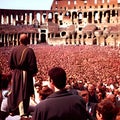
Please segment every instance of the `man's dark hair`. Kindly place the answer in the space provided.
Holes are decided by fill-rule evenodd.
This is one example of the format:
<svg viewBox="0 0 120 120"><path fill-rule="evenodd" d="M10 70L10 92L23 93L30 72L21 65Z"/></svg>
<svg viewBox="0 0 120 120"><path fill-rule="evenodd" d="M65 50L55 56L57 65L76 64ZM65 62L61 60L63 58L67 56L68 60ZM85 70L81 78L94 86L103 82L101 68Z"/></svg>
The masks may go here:
<svg viewBox="0 0 120 120"><path fill-rule="evenodd" d="M50 77L50 79L52 79L55 86L59 89L63 89L65 87L66 83L66 73L64 69L60 67L55 67L51 69L50 69L48 73L48 74Z"/></svg>
<svg viewBox="0 0 120 120"><path fill-rule="evenodd" d="M99 104L98 102L97 106L96 110L100 113L101 113L104 119L105 120L115 120L116 117L119 111L118 109L112 101L108 99L103 99Z"/></svg>

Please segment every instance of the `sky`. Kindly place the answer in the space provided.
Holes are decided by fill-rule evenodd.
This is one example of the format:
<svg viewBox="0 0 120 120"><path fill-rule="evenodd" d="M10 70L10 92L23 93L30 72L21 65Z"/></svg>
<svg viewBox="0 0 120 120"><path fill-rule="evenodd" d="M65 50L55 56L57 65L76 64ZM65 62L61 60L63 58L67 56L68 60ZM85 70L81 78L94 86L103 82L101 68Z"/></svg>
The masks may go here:
<svg viewBox="0 0 120 120"><path fill-rule="evenodd" d="M23 9L27 10L25 9L34 10L50 10L50 8L52 4L53 0L0 0L0 9L21 9L25 10Z"/></svg>

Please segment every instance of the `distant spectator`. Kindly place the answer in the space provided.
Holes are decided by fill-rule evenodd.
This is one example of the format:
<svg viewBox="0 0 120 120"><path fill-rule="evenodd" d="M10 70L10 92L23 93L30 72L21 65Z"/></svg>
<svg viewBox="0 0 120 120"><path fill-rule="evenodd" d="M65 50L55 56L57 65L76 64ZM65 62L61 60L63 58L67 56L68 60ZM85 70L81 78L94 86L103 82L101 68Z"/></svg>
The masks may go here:
<svg viewBox="0 0 120 120"><path fill-rule="evenodd" d="M94 120L96 120L96 103L93 103L89 101L89 93L87 89L86 88L82 88L84 89L78 90L79 95L82 96L82 97L84 100L86 104L86 109L89 113L93 119Z"/></svg>
<svg viewBox="0 0 120 120"><path fill-rule="evenodd" d="M40 91L41 87L40 83L35 83L34 87L34 91L35 103L37 103L37 105L40 101Z"/></svg>
<svg viewBox="0 0 120 120"><path fill-rule="evenodd" d="M116 105L120 110L120 87L114 90L115 100Z"/></svg>
<svg viewBox="0 0 120 120"><path fill-rule="evenodd" d="M116 117L118 113L119 112L114 104L111 100L107 99L103 99L100 103L98 103L96 110L96 112L97 120L116 120Z"/></svg>
<svg viewBox="0 0 120 120"><path fill-rule="evenodd" d="M40 93L40 98L41 100L45 100L47 97L53 93L53 90L51 89L47 86L45 87L44 87L40 90L39 95Z"/></svg>
<svg viewBox="0 0 120 120"><path fill-rule="evenodd" d="M2 74L1 85L2 96L2 100L0 110L0 119L4 120L9 114L8 111L8 98L10 91L10 87L11 77L11 73L5 74L6 73Z"/></svg>
<svg viewBox="0 0 120 120"><path fill-rule="evenodd" d="M96 103L98 103L98 100L95 87L93 84L89 84L88 86L89 98L89 102Z"/></svg>

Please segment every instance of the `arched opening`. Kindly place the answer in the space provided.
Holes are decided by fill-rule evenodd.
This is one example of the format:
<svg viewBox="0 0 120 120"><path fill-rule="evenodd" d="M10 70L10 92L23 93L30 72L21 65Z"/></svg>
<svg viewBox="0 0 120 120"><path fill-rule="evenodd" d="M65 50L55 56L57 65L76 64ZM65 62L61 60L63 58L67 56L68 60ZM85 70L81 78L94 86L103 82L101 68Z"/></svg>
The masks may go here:
<svg viewBox="0 0 120 120"><path fill-rule="evenodd" d="M82 12L79 12L78 15L78 23L81 24L82 22Z"/></svg>
<svg viewBox="0 0 120 120"><path fill-rule="evenodd" d="M46 34L41 34L41 43L45 43L46 41Z"/></svg>
<svg viewBox="0 0 120 120"><path fill-rule="evenodd" d="M100 12L100 23L102 23L102 12Z"/></svg>
<svg viewBox="0 0 120 120"><path fill-rule="evenodd" d="M67 35L66 34L66 32L64 31L60 34L63 36Z"/></svg>
<svg viewBox="0 0 120 120"><path fill-rule="evenodd" d="M58 14L55 14L55 23L58 23Z"/></svg>
<svg viewBox="0 0 120 120"><path fill-rule="evenodd" d="M104 16L105 17L106 17L108 23L110 23L110 11L108 10L109 11L105 11Z"/></svg>
<svg viewBox="0 0 120 120"><path fill-rule="evenodd" d="M48 22L52 22L53 17L53 13L51 11L48 15Z"/></svg>
<svg viewBox="0 0 120 120"><path fill-rule="evenodd" d="M70 18L71 17L71 13L72 12L68 11L65 13L65 17L66 16Z"/></svg>
<svg viewBox="0 0 120 120"><path fill-rule="evenodd" d="M78 18L77 17L77 12L73 12L72 15L72 19Z"/></svg>
<svg viewBox="0 0 120 120"><path fill-rule="evenodd" d="M92 12L89 12L88 17L89 15L88 23L92 23Z"/></svg>

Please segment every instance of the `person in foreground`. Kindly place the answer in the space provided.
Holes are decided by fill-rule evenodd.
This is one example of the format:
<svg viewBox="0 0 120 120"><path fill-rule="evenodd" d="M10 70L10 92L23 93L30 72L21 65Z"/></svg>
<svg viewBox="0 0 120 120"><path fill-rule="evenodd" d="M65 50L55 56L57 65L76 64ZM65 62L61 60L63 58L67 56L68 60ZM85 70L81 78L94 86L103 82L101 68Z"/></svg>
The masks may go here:
<svg viewBox="0 0 120 120"><path fill-rule="evenodd" d="M51 69L50 69L48 73L49 79L49 86L54 92L47 97L46 99L41 101L36 107L32 117L32 120L91 120L91 119L88 112L87 112L85 108L85 103L81 96L75 95L65 89L66 83L66 73L64 69L60 67L55 67Z"/></svg>
<svg viewBox="0 0 120 120"><path fill-rule="evenodd" d="M36 57L34 52L33 49L27 46L29 40L27 35L23 33L23 34L20 35L20 45L15 47L12 51L8 62L9 64L9 66L12 71L11 92L9 96L8 97L8 108L11 115L17 114L17 113L21 115L19 116L23 116L27 115L27 113L29 105L30 96L33 94L34 94L33 81L33 76L35 76L38 71L36 60Z"/></svg>
<svg viewBox="0 0 120 120"><path fill-rule="evenodd" d="M117 115L119 111L112 101L109 99L104 99L99 103L97 105L96 110L96 114L97 120L116 120L117 116Z"/></svg>

